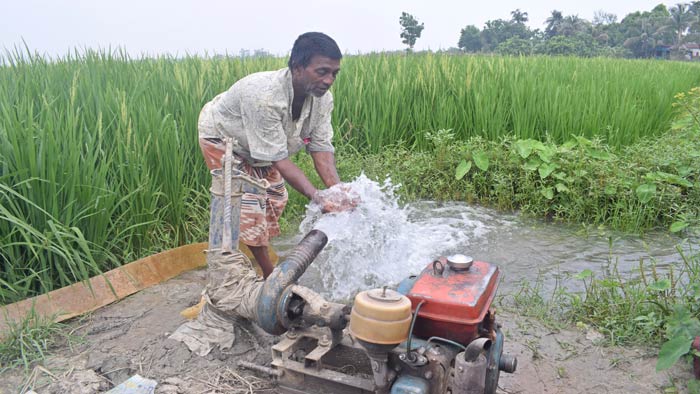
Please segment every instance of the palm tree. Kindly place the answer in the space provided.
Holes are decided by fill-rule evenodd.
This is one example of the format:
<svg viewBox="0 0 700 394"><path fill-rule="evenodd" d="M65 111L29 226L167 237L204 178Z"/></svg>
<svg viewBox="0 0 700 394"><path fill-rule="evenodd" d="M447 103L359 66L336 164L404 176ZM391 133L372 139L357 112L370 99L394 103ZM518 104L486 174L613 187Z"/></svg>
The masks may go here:
<svg viewBox="0 0 700 394"><path fill-rule="evenodd" d="M559 24L557 33L561 35L569 36L573 36L580 32L585 32L589 26L589 22L581 18L576 15L569 15L564 18Z"/></svg>
<svg viewBox="0 0 700 394"><path fill-rule="evenodd" d="M558 31L562 21L563 21L563 14L557 10L553 10L550 17L546 19L545 35L550 38L558 34Z"/></svg>
<svg viewBox="0 0 700 394"><path fill-rule="evenodd" d="M666 25L673 30L675 34L674 43L674 49L678 50L682 42L683 36L690 26L697 22L698 17L692 13L689 4L685 3L679 3L669 9L670 16Z"/></svg>

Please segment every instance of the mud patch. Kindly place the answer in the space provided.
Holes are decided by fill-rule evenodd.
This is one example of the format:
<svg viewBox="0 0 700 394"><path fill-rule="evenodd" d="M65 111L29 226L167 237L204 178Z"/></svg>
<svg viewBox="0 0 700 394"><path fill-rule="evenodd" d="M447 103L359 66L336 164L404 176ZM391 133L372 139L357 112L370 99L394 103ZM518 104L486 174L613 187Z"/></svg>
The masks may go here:
<svg viewBox="0 0 700 394"><path fill-rule="evenodd" d="M640 347L608 347L600 345L604 337L588 327L554 330L548 328L538 321L507 313L501 313L497 319L504 324L505 343L504 347L506 352L518 356L518 369L514 375L501 373L499 383L500 388L507 393L685 393L686 382L693 377L689 365L678 365L666 372L655 372L657 349Z"/></svg>
<svg viewBox="0 0 700 394"><path fill-rule="evenodd" d="M39 393L95 393L105 391L137 374L159 382L156 393L221 393L250 392L251 387L258 392L272 386L269 381L255 377L251 371L236 371L236 361L243 360L269 366L270 358L269 347L277 340L245 320L235 327L237 340L233 348L223 351L215 350L204 358L194 355L181 343L167 338L185 319L178 313L199 301L202 289L206 282L206 271L200 270L188 272L163 284L150 288L70 323L70 328L81 340L77 343L54 350L41 367L28 373L21 369L9 370L0 375L0 393L17 393L30 388Z"/></svg>
<svg viewBox="0 0 700 394"><path fill-rule="evenodd" d="M0 393L17 393L32 389L38 393L95 393L105 391L135 374L158 381L156 393L276 393L271 379L236 367L238 361L243 360L266 366L271 362L270 346L278 340L248 322L241 322L235 326L237 340L233 348L226 351L215 350L204 358L191 354L183 344L167 338L184 320L178 312L198 302L206 279L205 270L188 272L163 284L150 288L70 323L70 330L83 339L79 343L54 349L51 356L32 371L13 369L0 374ZM500 374L501 393L659 393L676 384L682 394L684 382L692 377L689 365L678 365L668 373L655 373L655 349L605 347L599 346L594 332L576 329L552 331L538 322L509 313L498 315L506 336L505 351L518 357L519 365L515 374Z"/></svg>

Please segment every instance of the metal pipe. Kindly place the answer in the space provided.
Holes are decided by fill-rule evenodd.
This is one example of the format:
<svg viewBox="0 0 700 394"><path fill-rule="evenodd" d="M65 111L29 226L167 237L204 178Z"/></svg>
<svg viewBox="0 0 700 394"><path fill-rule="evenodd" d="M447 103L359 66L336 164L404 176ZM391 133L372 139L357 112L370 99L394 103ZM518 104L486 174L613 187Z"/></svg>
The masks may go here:
<svg viewBox="0 0 700 394"><path fill-rule="evenodd" d="M281 324L285 317L277 315L287 312L278 308L281 302L286 289L298 280L328 241L326 234L319 230L311 230L289 254L282 263L277 266L265 281L258 298L256 312L258 325L270 334L281 335L287 329Z"/></svg>
<svg viewBox="0 0 700 394"><path fill-rule="evenodd" d="M250 362L244 361L238 361L237 364L240 367L248 369L269 375L269 376L280 377L284 375L284 371L282 370L272 369L272 368L259 365Z"/></svg>
<svg viewBox="0 0 700 394"><path fill-rule="evenodd" d="M470 362L474 362L482 352L490 350L491 344L491 340L487 338L479 338L469 343L464 353L464 357L466 361Z"/></svg>

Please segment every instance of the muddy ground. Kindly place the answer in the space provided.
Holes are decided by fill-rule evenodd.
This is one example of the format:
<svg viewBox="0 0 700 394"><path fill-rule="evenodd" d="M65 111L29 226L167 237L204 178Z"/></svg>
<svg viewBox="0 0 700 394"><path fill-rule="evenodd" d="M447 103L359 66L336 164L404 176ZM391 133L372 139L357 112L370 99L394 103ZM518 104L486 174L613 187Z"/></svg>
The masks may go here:
<svg viewBox="0 0 700 394"><path fill-rule="evenodd" d="M216 351L204 358L191 354L183 344L167 338L184 320L178 312L198 301L205 279L205 270L186 273L165 283L148 289L70 323L69 330L82 339L53 350L50 357L31 371L16 369L0 373L0 393L21 393L31 389L38 393L95 393L105 391L135 374L158 381L155 393L275 393L274 384L266 377L256 377L254 373L236 368L237 360L245 360L261 364L270 364L269 346L277 340L248 323L236 327L237 340L234 348L226 352ZM518 357L519 364L515 375L501 374L499 393L682 393L686 381L692 377L689 365L676 366L669 372L655 373L655 349L606 347L596 345L599 336L595 332L573 329L552 331L536 321L511 314L501 313L498 318L503 325L506 336L505 351Z"/></svg>

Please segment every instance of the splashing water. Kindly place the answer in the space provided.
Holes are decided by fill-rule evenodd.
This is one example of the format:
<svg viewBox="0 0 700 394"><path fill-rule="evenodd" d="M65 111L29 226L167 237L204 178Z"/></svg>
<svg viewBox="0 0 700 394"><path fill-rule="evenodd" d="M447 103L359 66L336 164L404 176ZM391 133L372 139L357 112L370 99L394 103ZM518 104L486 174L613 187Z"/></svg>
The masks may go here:
<svg viewBox="0 0 700 394"><path fill-rule="evenodd" d="M681 244L685 255L697 254L698 236L692 237L685 243L677 236L663 232L649 232L642 237L616 232L583 230L580 226L548 222L455 202L444 203L421 201L401 207L394 192L399 186L387 179L381 184L362 175L348 185L363 201L352 211L322 215L318 206L311 204L296 236L285 238L275 245L282 253L296 245L307 232L315 228L328 234L329 243L307 270L300 282L332 300L347 301L358 291L387 285L393 286L410 275L419 273L438 256L460 253L494 264L501 269L502 278L499 292L517 289L520 280L533 282L544 278L545 291L552 291L557 285L558 279L574 275L588 269L601 274L611 271L611 262L615 263L615 270L634 277L640 264L652 264L660 270L678 266L682 260L676 245ZM578 280L567 284L579 291L582 282Z"/></svg>
<svg viewBox="0 0 700 394"><path fill-rule="evenodd" d="M507 221L489 218L489 227L481 217L485 213L469 212L463 209L453 215L446 211L436 216L426 216L418 210L409 205L401 207L394 192L401 185L393 185L388 178L381 185L362 174L355 181L345 184L361 197L361 203L352 211L322 215L318 206L311 204L307 207L307 215L299 227L302 235L315 228L326 233L329 239L328 244L302 278L301 283L333 299L347 299L358 291L385 285L393 286L412 274L417 274L438 256L467 252L455 249L460 245L468 245L470 241L488 234L493 225L507 225Z"/></svg>

